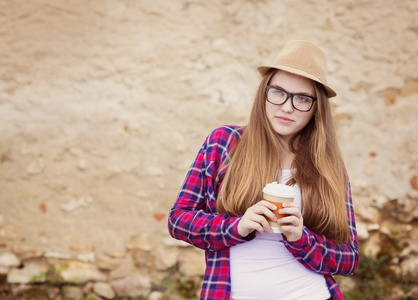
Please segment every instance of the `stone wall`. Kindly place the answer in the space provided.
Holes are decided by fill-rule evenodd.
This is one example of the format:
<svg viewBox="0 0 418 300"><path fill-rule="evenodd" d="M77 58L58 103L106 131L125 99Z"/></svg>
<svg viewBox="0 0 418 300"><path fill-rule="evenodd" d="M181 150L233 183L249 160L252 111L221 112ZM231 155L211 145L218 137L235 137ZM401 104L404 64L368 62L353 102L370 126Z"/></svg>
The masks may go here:
<svg viewBox="0 0 418 300"><path fill-rule="evenodd" d="M202 252L169 238L166 228L166 218L190 164L207 134L216 127L225 124L245 124L259 80L255 67L272 60L282 46L290 39L309 39L319 44L326 50L329 60L329 81L338 93L333 106L339 138L351 178L360 239L367 252L376 257L383 251L387 236L400 249L390 260L391 269L398 275L410 272L410 286L405 293L398 284L390 294L417 293L418 271L417 203L418 199L418 103L418 2L413 0L395 1L388 0L246 1L218 0L213 1L113 0L23 1L1 0L0 6L0 203L0 295L20 294L33 284L52 283L45 291L50 297L88 294L105 298L153 293L152 297L159 298L164 289L151 284L168 279L175 266L189 284L198 285L204 265ZM345 290L351 290L356 283L345 280Z"/></svg>

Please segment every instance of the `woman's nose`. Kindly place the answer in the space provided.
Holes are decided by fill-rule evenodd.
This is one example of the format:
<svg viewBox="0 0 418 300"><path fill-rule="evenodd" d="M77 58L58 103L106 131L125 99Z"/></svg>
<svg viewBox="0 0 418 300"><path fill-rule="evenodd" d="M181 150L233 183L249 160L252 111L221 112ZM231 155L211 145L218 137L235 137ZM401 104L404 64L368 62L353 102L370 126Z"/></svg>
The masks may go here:
<svg viewBox="0 0 418 300"><path fill-rule="evenodd" d="M293 109L292 100L290 96L281 106L281 109L286 112L292 112L294 108Z"/></svg>

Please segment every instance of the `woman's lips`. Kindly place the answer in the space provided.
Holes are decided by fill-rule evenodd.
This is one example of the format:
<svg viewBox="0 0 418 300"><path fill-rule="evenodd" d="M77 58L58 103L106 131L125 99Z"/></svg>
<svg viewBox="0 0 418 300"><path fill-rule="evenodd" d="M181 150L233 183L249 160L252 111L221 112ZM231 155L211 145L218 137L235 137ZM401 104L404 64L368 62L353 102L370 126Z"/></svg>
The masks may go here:
<svg viewBox="0 0 418 300"><path fill-rule="evenodd" d="M294 121L290 119L285 117L278 116L276 117L279 121L280 122L285 124L289 124L293 122Z"/></svg>

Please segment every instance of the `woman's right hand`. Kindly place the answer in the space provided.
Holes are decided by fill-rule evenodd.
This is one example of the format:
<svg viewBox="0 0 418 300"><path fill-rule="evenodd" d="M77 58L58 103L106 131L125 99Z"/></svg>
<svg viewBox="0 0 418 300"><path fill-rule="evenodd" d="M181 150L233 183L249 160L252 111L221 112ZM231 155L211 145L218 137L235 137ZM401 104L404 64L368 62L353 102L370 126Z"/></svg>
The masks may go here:
<svg viewBox="0 0 418 300"><path fill-rule="evenodd" d="M255 230L261 233L268 232L273 232L266 218L267 217L276 222L277 218L272 211L276 209L276 206L268 201L262 200L247 209L243 216L238 224L238 232L241 237L246 237Z"/></svg>

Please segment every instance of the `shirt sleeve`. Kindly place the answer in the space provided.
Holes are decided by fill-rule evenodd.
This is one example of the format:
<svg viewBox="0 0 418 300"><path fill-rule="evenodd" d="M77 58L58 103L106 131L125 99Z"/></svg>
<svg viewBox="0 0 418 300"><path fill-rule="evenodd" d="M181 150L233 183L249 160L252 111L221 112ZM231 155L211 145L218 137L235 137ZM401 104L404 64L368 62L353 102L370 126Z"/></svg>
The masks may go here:
<svg viewBox="0 0 418 300"><path fill-rule="evenodd" d="M359 255L358 252L358 243L350 184L348 180L347 189L346 203L348 218L351 240L349 243L338 244L328 239L323 235L319 235L314 233L304 226L302 236L298 241L293 242L283 241L286 247L298 261L304 265L305 267L323 275L351 275L357 267Z"/></svg>
<svg viewBox="0 0 418 300"><path fill-rule="evenodd" d="M216 210L215 179L218 169L227 154L231 137L222 130L215 130L207 139L199 151L196 158L188 172L185 179L176 201L169 214L168 227L170 233L172 237L182 240L204 250L221 250L246 241L248 238L242 238L237 231L237 225L242 217L231 217L226 214L218 214Z"/></svg>

